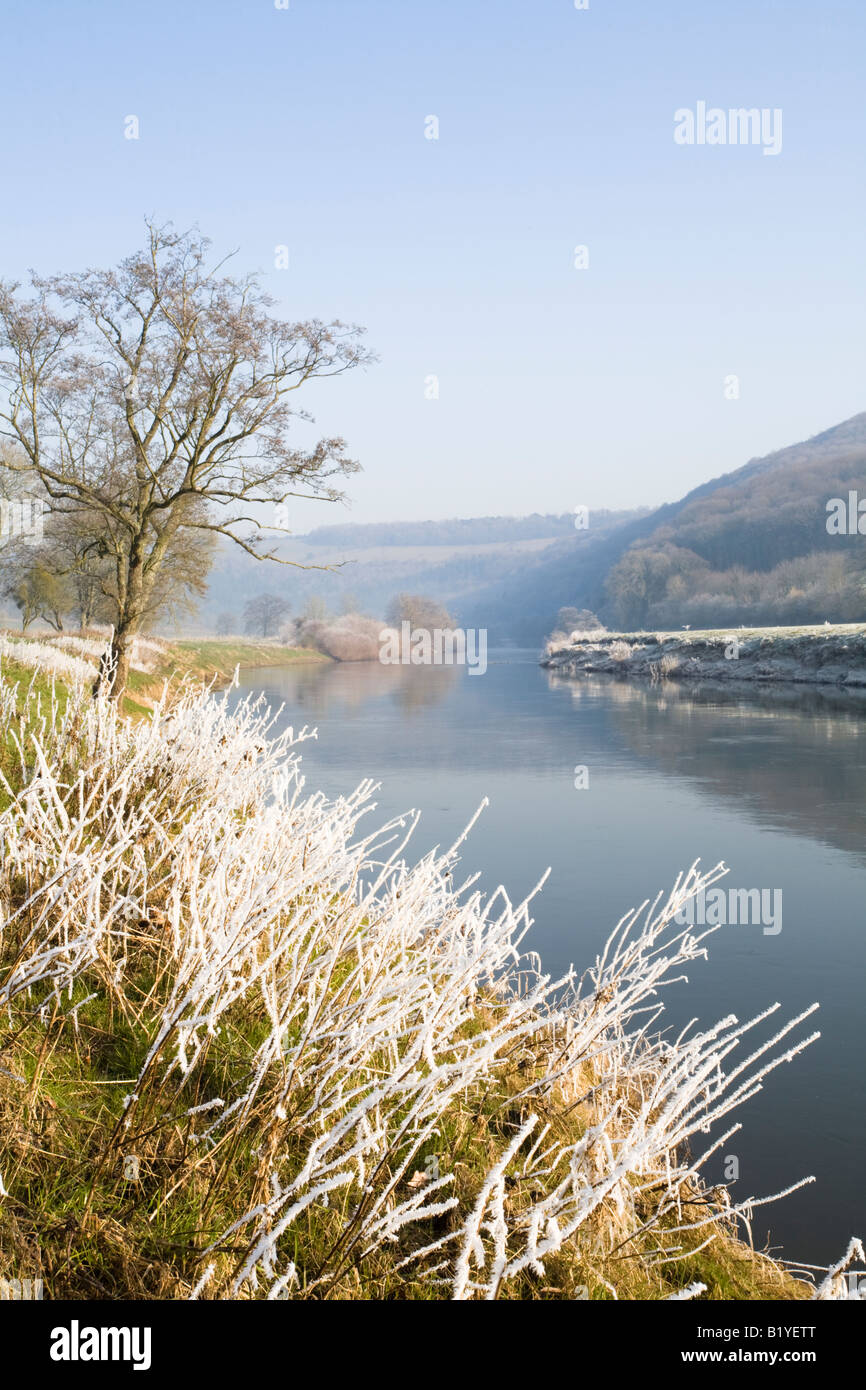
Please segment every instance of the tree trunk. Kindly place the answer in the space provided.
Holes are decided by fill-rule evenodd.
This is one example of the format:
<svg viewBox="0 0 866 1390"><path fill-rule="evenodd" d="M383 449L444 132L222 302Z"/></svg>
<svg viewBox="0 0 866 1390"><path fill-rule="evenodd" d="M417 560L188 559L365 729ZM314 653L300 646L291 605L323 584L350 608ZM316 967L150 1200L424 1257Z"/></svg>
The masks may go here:
<svg viewBox="0 0 866 1390"><path fill-rule="evenodd" d="M134 639L140 629L146 607L146 599L141 538L137 537L132 544L128 564L119 619L114 632L110 648L101 665L100 674L93 688L94 695L102 691L111 699L117 701L123 696L128 682Z"/></svg>
<svg viewBox="0 0 866 1390"><path fill-rule="evenodd" d="M128 629L115 631L110 646L101 659L99 673L93 687L93 695L107 694L110 699L117 701L123 696L128 682L134 638L134 633Z"/></svg>
<svg viewBox="0 0 866 1390"><path fill-rule="evenodd" d="M133 635L128 632L122 635L116 633L111 648L111 655L114 662L113 680L109 692L111 699L120 699L125 692L129 676L131 661L133 641Z"/></svg>

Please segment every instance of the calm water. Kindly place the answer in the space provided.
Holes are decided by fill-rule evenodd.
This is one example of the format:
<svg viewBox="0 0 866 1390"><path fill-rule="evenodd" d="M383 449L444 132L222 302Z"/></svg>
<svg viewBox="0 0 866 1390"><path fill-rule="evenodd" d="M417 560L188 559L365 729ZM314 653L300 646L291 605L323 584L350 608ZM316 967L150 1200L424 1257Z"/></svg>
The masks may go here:
<svg viewBox="0 0 866 1390"><path fill-rule="evenodd" d="M493 653L486 674L472 677L463 669L394 668L372 664L316 665L245 672L243 690L264 690L271 705L285 703L284 722L318 728L318 739L303 748L307 787L340 794L370 776L382 783L376 798L382 820L407 809L422 808L416 853L452 843L485 796L491 801L463 850L463 869L482 872L482 887L503 883L515 901L531 890L548 865L553 872L535 906L534 944L550 972L588 965L610 929L628 908L669 885L697 857L708 868L723 859L732 871L721 886L782 890L782 930L770 936L758 925L724 926L709 939L710 960L693 965L689 983L667 991L668 1020L680 1025L695 1016L706 1025L733 1011L743 1021L777 1000L782 1007L760 1040L816 999L822 1008L800 1033L821 1028L821 1040L766 1080L763 1091L737 1113L744 1127L724 1148L739 1159L738 1197L767 1195L810 1173L817 1183L754 1214L754 1236L791 1258L820 1264L841 1256L850 1234L866 1234L864 1203L864 902L866 898L866 705L837 694L640 687L601 680L566 681L539 669L534 653ZM589 788L574 788L577 765L588 769ZM723 1178L721 1154L707 1173L715 1182Z"/></svg>

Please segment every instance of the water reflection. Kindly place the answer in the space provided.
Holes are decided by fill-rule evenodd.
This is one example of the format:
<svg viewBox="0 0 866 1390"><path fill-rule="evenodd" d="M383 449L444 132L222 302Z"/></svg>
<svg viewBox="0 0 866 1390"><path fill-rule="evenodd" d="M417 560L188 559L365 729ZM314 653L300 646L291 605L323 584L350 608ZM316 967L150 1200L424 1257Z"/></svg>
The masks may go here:
<svg viewBox="0 0 866 1390"><path fill-rule="evenodd" d="M385 698L405 712L425 709L442 702L453 689L457 675L456 667L423 668L416 666L392 666L370 661L347 663L304 663L291 667L258 668L255 673L256 683L279 691L296 705L315 715L357 710L373 701Z"/></svg>
<svg viewBox="0 0 866 1390"><path fill-rule="evenodd" d="M423 814L409 857L454 842L485 797L490 803L462 852L466 874L478 871L484 892L503 884L514 901L525 897L549 865L552 876L533 905L532 943L551 972L585 968L623 912L663 888L697 857L707 866L723 859L732 868L726 887L778 891L783 898L782 931L772 936L753 926L725 926L710 939L710 959L690 972L689 984L666 991L667 1023L677 1029L696 1016L704 1026L732 1012L745 1021L777 999L787 1019L818 999L821 1041L775 1075L741 1115L745 1127L732 1148L742 1172L737 1196L770 1193L811 1172L818 1182L755 1217L756 1242L772 1238L790 1257L817 1262L837 1258L851 1233L866 1228L862 1176L866 1111L862 1065L866 811L864 804L864 697L844 690L672 683L646 687L600 676L571 681L538 668L534 653L502 663L493 652L483 678L455 668L312 665L244 672L242 686L263 691L273 708L285 702L285 723L317 725L320 737L303 748L307 786L338 796L368 777L382 783L371 825L419 806ZM576 790L575 765L588 768L588 789ZM723 1178L720 1153L712 1181Z"/></svg>
<svg viewBox="0 0 866 1390"><path fill-rule="evenodd" d="M612 728L637 759L667 773L697 781L717 797L728 799L776 824L859 854L866 850L866 798L862 795L866 770L866 692L789 686L763 687L667 682L657 687L602 677L575 680L549 675L548 688L565 693L577 707L601 703L610 711Z"/></svg>

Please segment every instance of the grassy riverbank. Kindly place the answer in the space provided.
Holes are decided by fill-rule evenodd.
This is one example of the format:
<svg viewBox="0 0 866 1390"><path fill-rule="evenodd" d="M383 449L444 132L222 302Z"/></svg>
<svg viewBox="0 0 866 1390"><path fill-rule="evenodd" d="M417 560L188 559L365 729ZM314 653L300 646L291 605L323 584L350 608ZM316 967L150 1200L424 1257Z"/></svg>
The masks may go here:
<svg viewBox="0 0 866 1390"><path fill-rule="evenodd" d="M135 716L146 715L160 698L167 680L175 686L189 680L219 689L230 681L236 668L244 669L327 662L330 658L309 648L290 647L273 640L200 638L172 641L141 639L136 645L126 693L123 699L123 713ZM33 636L8 631L0 633L0 659L3 669L38 672L40 682L54 674L60 678L85 679L94 677L107 638L97 634L90 635L43 633Z"/></svg>
<svg viewBox="0 0 866 1390"><path fill-rule="evenodd" d="M288 647L275 641L206 638L174 641L165 644L165 651L151 672L132 670L128 688L133 696L142 697L150 704L159 696L165 679L193 678L218 689L231 679L236 668L244 669L327 662L330 658L309 648Z"/></svg>
<svg viewBox="0 0 866 1390"><path fill-rule="evenodd" d="M692 1034L674 1049L643 1034L645 1004L704 947L674 925L676 908L701 884L695 876L619 929L584 977L549 982L525 952L526 908L454 892L452 855L410 866L380 835L358 835L369 788L335 805L300 795L290 738L273 739L249 704L230 716L221 698L191 694L133 721L72 687L53 695L41 674L29 695L15 682L0 686L5 729L15 723L22 747L6 762L9 802L2 814L0 878L0 1178L0 1276L42 1278L49 1298L233 1297L459 1299L664 1298L699 1283L702 1298L808 1298L812 1287L743 1244L744 1220L723 1191L703 1188L698 1169L705 1127L725 1118L764 1073L766 1054L729 1073L724 1058L742 1025ZM799 1025L779 1047L780 1061L806 1044Z"/></svg>

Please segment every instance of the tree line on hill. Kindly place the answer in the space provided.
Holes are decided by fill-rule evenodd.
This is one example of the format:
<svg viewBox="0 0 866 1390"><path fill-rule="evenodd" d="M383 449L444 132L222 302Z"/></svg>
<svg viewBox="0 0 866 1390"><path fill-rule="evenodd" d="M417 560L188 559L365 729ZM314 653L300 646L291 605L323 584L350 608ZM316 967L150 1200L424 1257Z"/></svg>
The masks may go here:
<svg viewBox="0 0 866 1390"><path fill-rule="evenodd" d="M537 539L551 539L574 535L575 518L573 513L551 514L534 513L523 517L491 516L428 521L368 523L325 526L316 528L301 539L310 544L358 549L386 547L469 546ZM618 514L602 509L592 515L598 525Z"/></svg>
<svg viewBox="0 0 866 1390"><path fill-rule="evenodd" d="M622 519L607 529L592 527L580 537L554 543L512 578L474 591L457 610L462 625L487 625L491 641L513 640L538 646L550 632L554 613L564 605L593 610L610 628L798 624L817 622L866 621L866 585L863 535L838 534L829 524L828 504L834 499L846 500L850 491L866 501L866 412L815 437L751 462L732 473L704 483L677 502L666 504L648 516Z"/></svg>
<svg viewBox="0 0 866 1390"><path fill-rule="evenodd" d="M605 580L605 617L620 627L722 626L730 623L761 625L865 621L866 617L866 551L861 535L839 534L828 526L828 507L833 498L847 499L850 492L866 497L866 427L863 442L828 454L826 447L813 453L805 446L783 452L782 466L755 469L748 477L738 477L688 501L647 538L634 542L610 569Z"/></svg>

